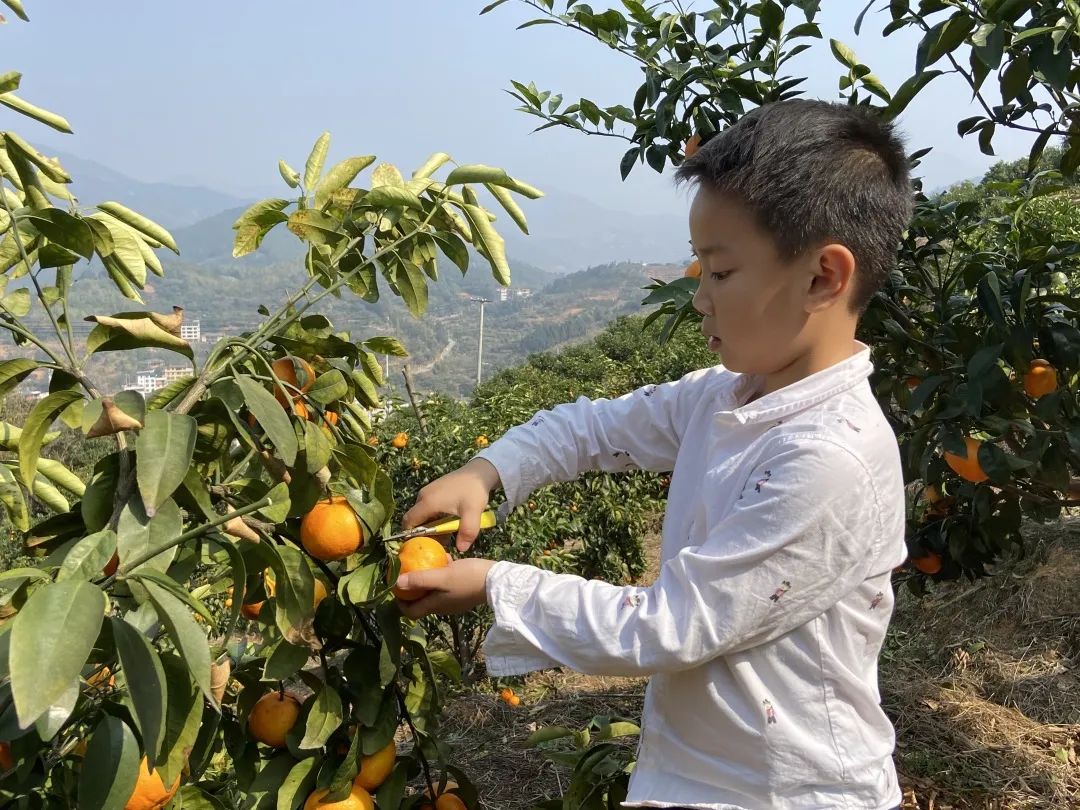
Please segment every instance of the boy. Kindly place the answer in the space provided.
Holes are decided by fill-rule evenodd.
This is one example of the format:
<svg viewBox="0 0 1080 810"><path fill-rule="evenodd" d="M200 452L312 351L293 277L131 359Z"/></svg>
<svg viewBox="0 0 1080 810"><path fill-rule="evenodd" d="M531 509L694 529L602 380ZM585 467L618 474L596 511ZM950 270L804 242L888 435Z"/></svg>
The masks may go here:
<svg viewBox="0 0 1080 810"><path fill-rule="evenodd" d="M765 810L891 810L902 800L892 760L894 730L880 707L876 662L893 608L890 572L906 558L903 480L896 440L871 392L869 349L854 338L859 316L894 264L895 250L911 213L912 195L903 145L890 128L859 107L793 99L759 108L708 142L678 169L677 178L697 186L690 213L691 243L703 269L694 301L710 346L724 363L620 398L562 404L511 430L463 467L426 486L402 522L408 528L443 513L462 516L458 550L469 548L492 489L501 484L511 504L522 503L534 488L591 470L619 471L631 465L656 472L673 470L663 529L660 575L651 587L616 586L503 561L458 559L445 569L410 573L398 585L429 594L401 608L408 616L461 612L487 600L496 616L484 646L489 674L508 675L561 665L589 674L649 676L638 759L624 806Z"/></svg>

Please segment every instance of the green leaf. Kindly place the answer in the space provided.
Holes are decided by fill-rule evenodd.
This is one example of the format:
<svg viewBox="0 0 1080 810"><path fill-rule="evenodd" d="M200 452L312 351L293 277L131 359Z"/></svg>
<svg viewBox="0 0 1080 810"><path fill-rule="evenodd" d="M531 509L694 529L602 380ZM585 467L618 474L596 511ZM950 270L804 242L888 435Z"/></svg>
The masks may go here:
<svg viewBox="0 0 1080 810"><path fill-rule="evenodd" d="M136 442L137 464L136 468L138 488L147 514L152 518L157 509L169 499L183 480L191 464L197 433L198 424L192 416L165 411L151 411L146 416L144 427L139 433Z"/></svg>
<svg viewBox="0 0 1080 810"><path fill-rule="evenodd" d="M376 353L381 354L385 354L397 357L409 357L408 353L399 340L393 337L387 336L375 336L364 340L363 345L367 348Z"/></svg>
<svg viewBox="0 0 1080 810"><path fill-rule="evenodd" d="M207 699L216 705L210 689L210 655L206 637L200 626L196 623L182 602L155 582L143 578L141 581L148 593L160 617L195 681Z"/></svg>
<svg viewBox="0 0 1080 810"><path fill-rule="evenodd" d="M182 659L174 653L165 653L160 658L165 675L168 695L164 733L158 760L163 783L171 786L180 777L198 735L202 717L203 703L198 688L194 685Z"/></svg>
<svg viewBox="0 0 1080 810"><path fill-rule="evenodd" d="M31 309L32 299L29 290L25 288L19 288L3 296L2 303L3 308L10 311L15 317L23 317L27 315Z"/></svg>
<svg viewBox="0 0 1080 810"><path fill-rule="evenodd" d="M331 217L315 209L301 209L289 215L287 228L301 239L316 245L333 245L340 241L345 235L340 229L340 223Z"/></svg>
<svg viewBox="0 0 1080 810"><path fill-rule="evenodd" d="M335 368L318 376L307 393L307 397L313 401L324 406L343 397L348 394L348 386L342 373Z"/></svg>
<svg viewBox="0 0 1080 810"><path fill-rule="evenodd" d="M79 772L78 806L103 810L123 810L134 790L137 781L140 761L139 746L131 729L118 717L104 713L90 737L86 754Z"/></svg>
<svg viewBox="0 0 1080 810"><path fill-rule="evenodd" d="M883 113L886 120L892 120L905 110L918 93L931 81L938 76L942 75L942 71L936 70L926 70L904 81L893 96L888 106Z"/></svg>
<svg viewBox="0 0 1080 810"><path fill-rule="evenodd" d="M50 242L63 247L88 260L93 256L94 248L93 233L84 220L60 209L53 208L35 212L29 219L33 224Z"/></svg>
<svg viewBox="0 0 1080 810"><path fill-rule="evenodd" d="M63 410L82 398L80 393L68 390L50 394L36 404L25 419L19 445L19 459L20 471L24 485L30 488L35 478L42 441L48 429Z"/></svg>
<svg viewBox="0 0 1080 810"><path fill-rule="evenodd" d="M416 210L423 211L423 203L417 195L404 188L391 185L384 185L371 190L358 200L358 204L363 206L382 209L402 206Z"/></svg>
<svg viewBox="0 0 1080 810"><path fill-rule="evenodd" d="M304 186L309 192L314 189L322 172L330 141L330 132L323 132L317 140L306 162L304 180Z"/></svg>
<svg viewBox="0 0 1080 810"><path fill-rule="evenodd" d="M139 497L133 495L122 510L117 523L118 551L122 573L126 576L147 569L166 571L176 556L176 547L169 544L182 532L182 517L179 507L170 499L160 506L153 517L148 516ZM153 552L159 552L144 563L134 568L129 568L131 562Z"/></svg>
<svg viewBox="0 0 1080 810"><path fill-rule="evenodd" d="M77 496L81 497L85 490L85 485L79 477L60 462L53 459L41 458L38 463L38 473ZM45 438L48 439L48 433Z"/></svg>
<svg viewBox="0 0 1080 810"><path fill-rule="evenodd" d="M266 391L257 381L245 376L237 376L236 381L242 392L246 404L271 441L277 449L286 465L291 466L295 463L298 447L296 436L289 417L273 395Z"/></svg>
<svg viewBox="0 0 1080 810"><path fill-rule="evenodd" d="M14 71L8 71L0 75L0 94L10 92L18 89L21 79L21 73Z"/></svg>
<svg viewBox="0 0 1080 810"><path fill-rule="evenodd" d="M314 474L324 468L330 460L332 455L332 445L319 424L311 421L304 421L303 426L304 451L307 473Z"/></svg>
<svg viewBox="0 0 1080 810"><path fill-rule="evenodd" d="M412 175L412 179L421 179L430 178L433 173L446 163L450 161L451 157L445 153L439 152L431 155Z"/></svg>
<svg viewBox="0 0 1080 810"><path fill-rule="evenodd" d="M524 743L525 747L534 747L541 743L573 736L576 732L572 729L561 726L546 726L538 729L529 736Z"/></svg>
<svg viewBox="0 0 1080 810"><path fill-rule="evenodd" d="M34 105L9 92L0 96L0 103L22 114L61 132L70 134L73 132L70 125L64 117Z"/></svg>
<svg viewBox="0 0 1080 810"><path fill-rule="evenodd" d="M27 358L16 358L0 362L0 397L4 396L11 391L24 379L40 367L38 362Z"/></svg>
<svg viewBox="0 0 1080 810"><path fill-rule="evenodd" d="M849 68L854 68L860 64L858 58L850 47L836 39L830 38L830 48L835 58L842 64Z"/></svg>
<svg viewBox="0 0 1080 810"><path fill-rule="evenodd" d="M271 198L262 200L254 204L244 211L231 226L234 230L250 224L259 225L266 225L287 220L287 216L281 212L291 203L287 200L278 198Z"/></svg>
<svg viewBox="0 0 1080 810"><path fill-rule="evenodd" d="M69 719L78 701L80 694L80 689L78 681L73 681L62 697L48 708L37 720L35 724L35 730L39 739L46 742L52 741Z"/></svg>
<svg viewBox="0 0 1080 810"><path fill-rule="evenodd" d="M256 513L275 524L284 522L288 516L290 508L290 495L288 486L285 482L280 482L266 492L266 496L271 499L271 503Z"/></svg>
<svg viewBox="0 0 1080 810"><path fill-rule="evenodd" d="M428 290L427 283L421 270L411 262L406 260L398 264L395 279L400 294L411 314L418 319L426 311L428 303Z"/></svg>
<svg viewBox="0 0 1080 810"><path fill-rule="evenodd" d="M510 269L506 259L504 240L495 230L488 218L486 211L475 205L465 204L463 210L473 230L474 243L478 250L490 263L494 278L503 286L510 286Z"/></svg>
<svg viewBox="0 0 1080 810"><path fill-rule="evenodd" d="M300 747L306 750L313 748L321 748L341 724L341 699L337 691L324 684L312 702Z"/></svg>
<svg viewBox="0 0 1080 810"><path fill-rule="evenodd" d="M96 315L87 317L85 320L98 323L88 335L86 345L88 353L107 351L123 351L139 348L161 348L182 354L193 361L194 353L189 343L157 325L146 313L119 313L113 316Z"/></svg>
<svg viewBox="0 0 1080 810"><path fill-rule="evenodd" d="M30 21L22 5L22 0L2 0L2 2L12 10L18 17L24 21Z"/></svg>
<svg viewBox="0 0 1080 810"><path fill-rule="evenodd" d="M311 651L306 647L292 644L283 639L275 645L264 666L263 680L270 681L277 681L284 680L293 676L302 668L311 655Z"/></svg>
<svg viewBox="0 0 1080 810"><path fill-rule="evenodd" d="M129 708L139 730L146 756L151 767L157 762L157 756L164 733L168 689L162 664L156 652L142 633L122 619L110 617L112 632L126 688L123 701Z"/></svg>
<svg viewBox="0 0 1080 810"><path fill-rule="evenodd" d="M214 796L207 793L201 788L195 785L183 785L177 794L182 804L183 810L229 810Z"/></svg>
<svg viewBox="0 0 1080 810"><path fill-rule="evenodd" d="M468 183L489 183L497 185L509 185L513 179L502 169L479 164L464 164L452 170L444 181L446 185L460 185Z"/></svg>
<svg viewBox="0 0 1080 810"><path fill-rule="evenodd" d="M67 513L70 509L70 505L66 498L46 479L39 473L35 477L31 491L35 498L51 510L58 513Z"/></svg>
<svg viewBox="0 0 1080 810"><path fill-rule="evenodd" d="M318 757L308 757L296 763L290 770L277 792L277 799L276 806L277 810L294 810L302 805L306 797L313 792L316 785L317 767L320 763Z"/></svg>
<svg viewBox="0 0 1080 810"><path fill-rule="evenodd" d="M299 186L300 178L298 173L293 169L283 160L279 160L278 165L279 172L285 182L292 188L296 188Z"/></svg>
<svg viewBox="0 0 1080 810"><path fill-rule="evenodd" d="M15 528L24 532L29 530L29 514L23 493L12 472L4 465L0 465L0 502L4 505L9 519Z"/></svg>
<svg viewBox="0 0 1080 810"><path fill-rule="evenodd" d="M67 553L57 574L57 582L70 578L88 580L99 577L117 549L117 536L111 529L104 529L79 540Z"/></svg>
<svg viewBox="0 0 1080 810"><path fill-rule="evenodd" d="M11 631L10 665L12 694L20 726L26 728L63 695L79 674L96 640L101 627L107 602L105 595L99 588L78 579L69 579L62 582L42 586L35 590L14 619Z"/></svg>
<svg viewBox="0 0 1080 810"><path fill-rule="evenodd" d="M102 203L96 207L109 214L137 232L144 235L166 247L178 255L180 251L170 233L160 225L119 203L110 201Z"/></svg>
<svg viewBox="0 0 1080 810"><path fill-rule="evenodd" d="M208 621L213 621L213 615L203 602L184 584L177 581L167 574L148 568L143 568L132 578L145 584L145 580L151 581L163 588L191 609L200 614Z"/></svg>
<svg viewBox="0 0 1080 810"><path fill-rule="evenodd" d="M523 211L506 188L492 184L486 184L486 188L496 199L523 233L528 234L529 232L525 216Z"/></svg>
<svg viewBox="0 0 1080 810"><path fill-rule="evenodd" d="M375 156L359 156L346 159L334 165L319 183L315 189L315 206L321 208L333 193L349 185L356 177L362 171L377 160Z"/></svg>

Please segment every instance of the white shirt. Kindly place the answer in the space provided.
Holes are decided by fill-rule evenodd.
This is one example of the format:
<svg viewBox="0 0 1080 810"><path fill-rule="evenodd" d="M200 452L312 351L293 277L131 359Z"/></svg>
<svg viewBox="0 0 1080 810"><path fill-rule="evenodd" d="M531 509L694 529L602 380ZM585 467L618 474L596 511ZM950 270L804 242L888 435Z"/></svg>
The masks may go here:
<svg viewBox="0 0 1080 810"><path fill-rule="evenodd" d="M489 674L502 676L561 666L589 674L649 676L638 755L624 807L686 806L716 810L890 810L902 801L893 763L894 729L880 706L877 661L894 605L890 574L906 558L903 477L896 439L869 387L869 349L859 342L851 358L744 405L761 380L714 366L662 385L649 385L614 400L582 398L537 414L478 454L496 466L509 501L518 505L536 488L593 470L673 470L663 527L660 575L650 587L619 586L500 560L489 570L486 592L496 618L483 646Z"/></svg>

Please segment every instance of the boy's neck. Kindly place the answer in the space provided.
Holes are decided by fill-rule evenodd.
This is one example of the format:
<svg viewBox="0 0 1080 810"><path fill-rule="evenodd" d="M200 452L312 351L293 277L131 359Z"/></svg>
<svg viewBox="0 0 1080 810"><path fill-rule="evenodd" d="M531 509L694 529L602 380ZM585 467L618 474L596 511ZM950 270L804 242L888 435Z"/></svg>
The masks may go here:
<svg viewBox="0 0 1080 810"><path fill-rule="evenodd" d="M747 400L746 404L772 393L848 359L858 352L858 347L852 334L845 339L818 343L812 346L810 350L800 355L786 367L767 375L755 393Z"/></svg>

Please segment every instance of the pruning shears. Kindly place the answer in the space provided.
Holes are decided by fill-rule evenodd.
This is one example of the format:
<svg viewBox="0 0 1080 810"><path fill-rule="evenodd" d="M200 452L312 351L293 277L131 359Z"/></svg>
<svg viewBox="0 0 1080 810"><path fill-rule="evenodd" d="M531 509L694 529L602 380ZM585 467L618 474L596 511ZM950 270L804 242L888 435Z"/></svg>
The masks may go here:
<svg viewBox="0 0 1080 810"><path fill-rule="evenodd" d="M394 534L383 539L389 541L407 539L418 536L434 536L452 534L458 532L460 528L460 518L452 517L429 525L416 527L412 529ZM504 502L495 510L485 510L480 517L480 529L492 528L503 525L510 511L510 502Z"/></svg>

